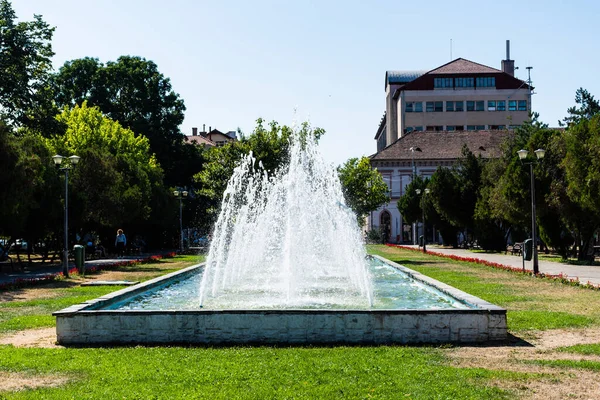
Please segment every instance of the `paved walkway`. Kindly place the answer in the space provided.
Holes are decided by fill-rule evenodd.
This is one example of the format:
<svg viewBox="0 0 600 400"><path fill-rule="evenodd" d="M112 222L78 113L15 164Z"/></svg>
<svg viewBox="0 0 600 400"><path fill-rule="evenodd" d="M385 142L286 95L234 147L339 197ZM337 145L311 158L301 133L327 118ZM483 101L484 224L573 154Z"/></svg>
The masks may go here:
<svg viewBox="0 0 600 400"><path fill-rule="evenodd" d="M578 278L581 283L585 283L589 282L596 285L600 285L600 266L576 265L567 264L563 263L539 260L539 271L548 274L557 275L561 273L570 278ZM517 268L522 268L523 264L521 256L499 253L478 253L463 249L458 249L444 248L427 245L427 252L466 257L475 258L505 265ZM525 261L525 268L532 272L532 261ZM417 248L419 246L405 246Z"/></svg>
<svg viewBox="0 0 600 400"><path fill-rule="evenodd" d="M63 271L63 267L62 264L56 264L43 267L38 267L38 266L22 271L18 268L18 264L15 259L15 267L14 271L11 271L9 266L4 265L0 273L0 284L12 282L22 279L32 280L44 278L51 275L57 275ZM85 261L86 270L90 269L94 267L112 265L125 261L142 261L155 254L142 254L135 256L126 256L122 258L108 258ZM69 262L69 269L76 267L74 262Z"/></svg>

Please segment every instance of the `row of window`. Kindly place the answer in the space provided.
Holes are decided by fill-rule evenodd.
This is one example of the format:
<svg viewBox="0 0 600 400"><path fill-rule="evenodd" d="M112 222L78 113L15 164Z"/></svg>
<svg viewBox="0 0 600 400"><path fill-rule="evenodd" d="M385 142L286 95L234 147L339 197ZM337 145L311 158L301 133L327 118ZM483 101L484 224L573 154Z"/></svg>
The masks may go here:
<svg viewBox="0 0 600 400"><path fill-rule="evenodd" d="M495 77L458 77L456 78L434 78L434 88L446 89L459 88L488 87L492 88L496 86Z"/></svg>
<svg viewBox="0 0 600 400"><path fill-rule="evenodd" d="M487 111L507 111L507 102L508 104L508 111L527 111L527 100L511 100L507 101L503 100L487 100ZM466 104L466 111L485 111L485 101L482 100L478 101L446 101L445 112L461 112L465 111L465 102ZM444 112L444 101L430 101L426 102L425 109L426 112ZM407 102L405 106L405 112L423 112L423 102Z"/></svg>
<svg viewBox="0 0 600 400"><path fill-rule="evenodd" d="M414 131L420 132L425 130L426 131L469 131L486 130L486 128L490 130L503 130L507 129L507 125L465 125L447 125L444 130L444 126L430 126L422 127L424 126L409 127L405 129L406 133ZM521 125L509 125L508 128L512 130L517 128Z"/></svg>

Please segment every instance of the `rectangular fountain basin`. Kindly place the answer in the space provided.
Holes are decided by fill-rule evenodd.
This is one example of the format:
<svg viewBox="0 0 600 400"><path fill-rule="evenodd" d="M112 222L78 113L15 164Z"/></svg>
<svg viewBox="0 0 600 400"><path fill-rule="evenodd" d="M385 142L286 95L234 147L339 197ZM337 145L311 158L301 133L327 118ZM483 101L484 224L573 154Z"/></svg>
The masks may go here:
<svg viewBox="0 0 600 400"><path fill-rule="evenodd" d="M381 261L407 274L417 282L423 283L465 305L465 308L435 309L380 309L358 310L343 309L217 310L198 309L190 310L133 310L111 309L115 306L148 291L156 290L197 273L204 265L197 265L53 313L57 320L57 341L64 345L143 344L311 344L346 343L358 344L467 343L505 340L507 336L506 310L381 257L373 256Z"/></svg>

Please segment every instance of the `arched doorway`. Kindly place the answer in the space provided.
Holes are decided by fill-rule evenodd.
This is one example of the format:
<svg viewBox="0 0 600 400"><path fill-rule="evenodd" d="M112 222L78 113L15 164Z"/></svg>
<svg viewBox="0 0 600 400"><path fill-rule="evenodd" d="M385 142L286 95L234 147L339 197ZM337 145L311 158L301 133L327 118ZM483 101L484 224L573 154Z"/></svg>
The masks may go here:
<svg viewBox="0 0 600 400"><path fill-rule="evenodd" d="M389 242L391 235L391 215L389 211L385 210L380 214L380 228L382 233L383 239L383 243L385 243Z"/></svg>

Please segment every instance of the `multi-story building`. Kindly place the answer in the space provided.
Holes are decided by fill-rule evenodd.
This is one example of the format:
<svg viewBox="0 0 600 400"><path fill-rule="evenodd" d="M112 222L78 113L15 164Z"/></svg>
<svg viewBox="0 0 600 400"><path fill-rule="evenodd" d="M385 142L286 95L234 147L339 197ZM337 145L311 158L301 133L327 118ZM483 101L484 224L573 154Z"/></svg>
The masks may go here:
<svg viewBox="0 0 600 400"><path fill-rule="evenodd" d="M500 144L513 129L528 120L531 109L531 87L526 82L514 77L514 61L510 59L508 40L506 60L502 60L500 70L460 58L427 72L417 71L387 71L385 76L386 110L376 134L377 153L371 156L371 166L379 170L390 189L391 201L370 214L369 227L381 227L390 242L413 242L418 235L418 227L405 224L397 208L397 203L415 174L424 177L430 177L438 167L451 167L460 156L462 147L466 144L472 152L485 158L498 156ZM426 236L432 240L436 237L430 226Z"/></svg>
<svg viewBox="0 0 600 400"><path fill-rule="evenodd" d="M525 82L514 77L514 60L510 60L509 45L507 40L507 59L502 61L502 71L461 58L456 59L429 72L415 71L387 71L385 77L386 111L376 135L378 152L390 145L404 134L413 131L424 131L501 130L514 128L527 120L531 105L530 86Z"/></svg>

